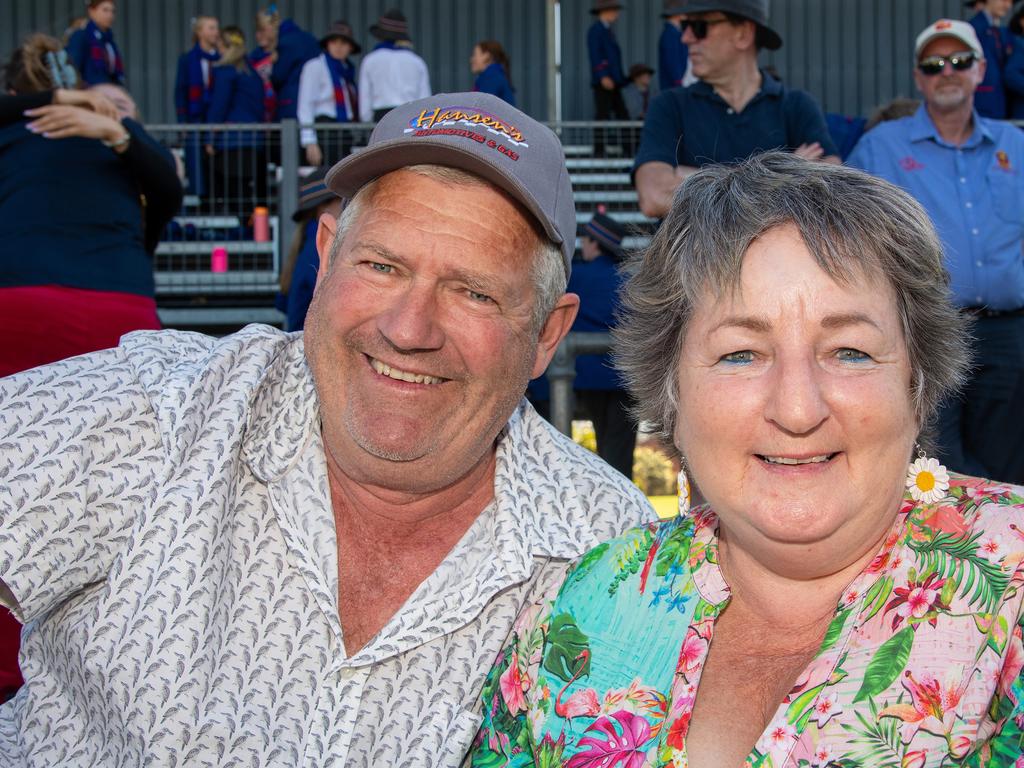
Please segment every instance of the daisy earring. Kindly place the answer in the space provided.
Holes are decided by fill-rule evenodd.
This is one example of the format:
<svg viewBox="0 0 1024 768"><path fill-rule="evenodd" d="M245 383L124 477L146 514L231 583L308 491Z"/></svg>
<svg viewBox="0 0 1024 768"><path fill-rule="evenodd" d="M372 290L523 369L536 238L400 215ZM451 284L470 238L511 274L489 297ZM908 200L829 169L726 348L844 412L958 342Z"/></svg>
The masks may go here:
<svg viewBox="0 0 1024 768"><path fill-rule="evenodd" d="M945 497L949 487L949 475L946 467L934 458L927 457L923 449L917 444L917 458L909 467L906 482L906 486L912 498L916 501L928 504L935 503Z"/></svg>

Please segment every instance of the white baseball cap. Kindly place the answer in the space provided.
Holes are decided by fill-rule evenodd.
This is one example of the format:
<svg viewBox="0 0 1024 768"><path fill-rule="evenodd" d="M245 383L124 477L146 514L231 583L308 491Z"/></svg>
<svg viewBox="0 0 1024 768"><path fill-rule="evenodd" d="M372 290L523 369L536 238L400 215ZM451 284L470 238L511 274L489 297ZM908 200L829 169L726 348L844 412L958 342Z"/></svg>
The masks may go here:
<svg viewBox="0 0 1024 768"><path fill-rule="evenodd" d="M918 35L915 44L915 59L919 57L922 50L933 40L943 37L951 37L963 42L968 49L975 54L977 58L984 59L984 54L980 42L974 29L969 23L960 20L940 19L930 25Z"/></svg>

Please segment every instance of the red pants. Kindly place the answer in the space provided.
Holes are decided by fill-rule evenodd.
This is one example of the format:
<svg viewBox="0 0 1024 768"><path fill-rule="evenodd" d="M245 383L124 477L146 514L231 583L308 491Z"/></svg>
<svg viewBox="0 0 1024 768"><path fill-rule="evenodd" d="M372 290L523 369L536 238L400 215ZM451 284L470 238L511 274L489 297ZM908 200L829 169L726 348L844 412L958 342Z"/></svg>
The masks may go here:
<svg viewBox="0 0 1024 768"><path fill-rule="evenodd" d="M49 286L0 288L0 373L4 376L73 356L116 346L122 335L132 330L161 329L153 298L131 294ZM6 700L23 683L17 662L20 639L20 625L7 609L0 607L0 702Z"/></svg>

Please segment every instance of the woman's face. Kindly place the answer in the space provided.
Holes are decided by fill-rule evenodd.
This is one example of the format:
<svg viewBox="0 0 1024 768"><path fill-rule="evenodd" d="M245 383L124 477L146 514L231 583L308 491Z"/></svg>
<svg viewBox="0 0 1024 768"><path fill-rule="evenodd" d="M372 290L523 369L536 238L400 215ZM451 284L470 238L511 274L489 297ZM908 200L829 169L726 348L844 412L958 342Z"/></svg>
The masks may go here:
<svg viewBox="0 0 1024 768"><path fill-rule="evenodd" d="M892 288L881 281L858 279L845 286L834 282L816 263L794 227L772 229L752 244L744 258L739 289L718 299L709 295L695 310L682 345L679 373L676 442L686 456L693 476L732 541L751 551L795 556L823 543L834 548L837 568L851 563L876 547L896 515L918 426L910 396L910 366Z"/></svg>
<svg viewBox="0 0 1024 768"><path fill-rule="evenodd" d="M276 28L272 25L263 25L257 24L254 34L256 42L260 47L266 50L271 48L276 42Z"/></svg>
<svg viewBox="0 0 1024 768"><path fill-rule="evenodd" d="M352 51L352 45L346 40L338 36L327 41L326 50L331 57L339 61L343 61L348 58Z"/></svg>
<svg viewBox="0 0 1024 768"><path fill-rule="evenodd" d="M471 73L477 74L483 71L492 61L492 57L486 53L478 45L473 48L470 60Z"/></svg>
<svg viewBox="0 0 1024 768"><path fill-rule="evenodd" d="M115 19L115 3L111 0L107 0L93 7L89 8L87 12L90 18L101 30L105 31L111 28Z"/></svg>

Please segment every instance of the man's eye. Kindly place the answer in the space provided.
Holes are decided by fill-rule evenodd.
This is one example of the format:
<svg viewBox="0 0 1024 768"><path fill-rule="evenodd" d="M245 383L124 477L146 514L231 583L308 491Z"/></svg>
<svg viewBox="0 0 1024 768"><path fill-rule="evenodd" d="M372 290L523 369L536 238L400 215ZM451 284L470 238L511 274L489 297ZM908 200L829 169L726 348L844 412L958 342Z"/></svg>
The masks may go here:
<svg viewBox="0 0 1024 768"><path fill-rule="evenodd" d="M838 358L843 361L854 362L870 361L870 355L854 348L843 348L838 350L836 354Z"/></svg>
<svg viewBox="0 0 1024 768"><path fill-rule="evenodd" d="M474 301L482 303L488 303L493 301L491 297L487 295L473 290L469 290L468 293L469 297Z"/></svg>
<svg viewBox="0 0 1024 768"><path fill-rule="evenodd" d="M393 270L393 266L388 264L374 262L370 262L370 265L373 270L383 273L389 273Z"/></svg>
<svg viewBox="0 0 1024 768"><path fill-rule="evenodd" d="M723 355L720 359L723 362L735 364L742 364L749 363L754 361L754 353L749 350L743 350Z"/></svg>

